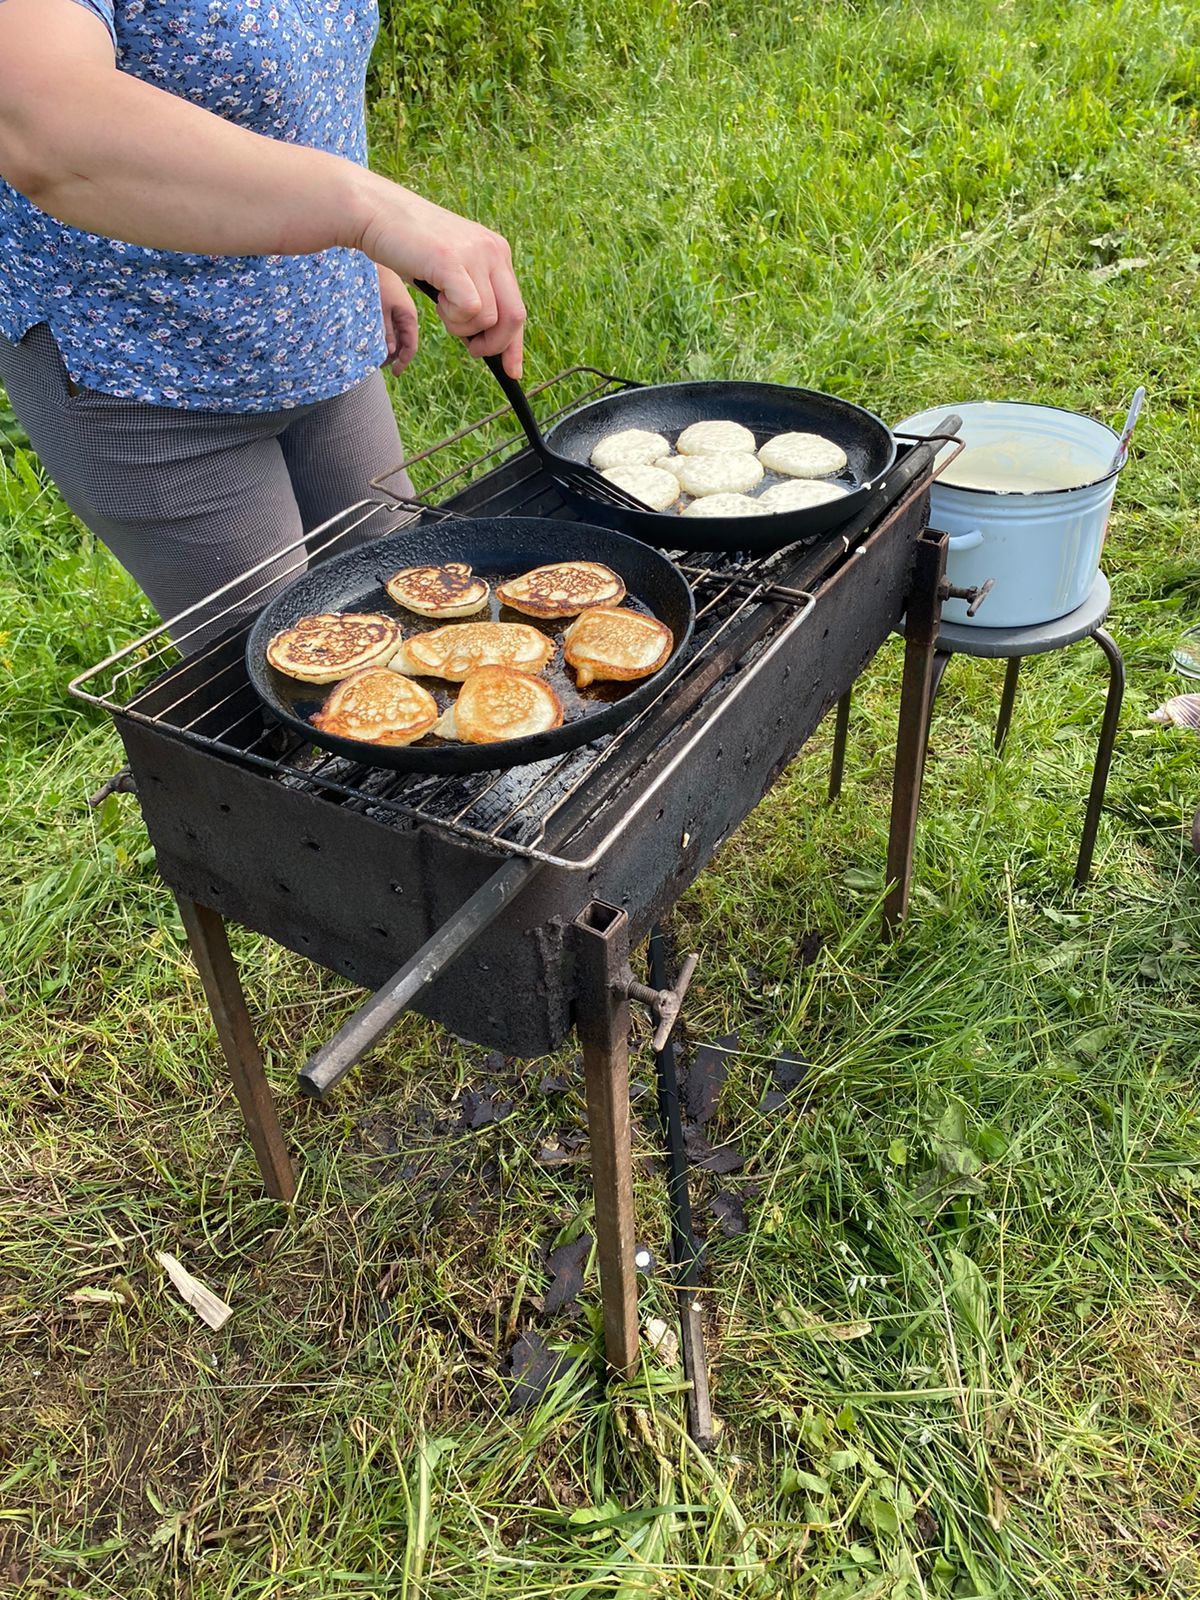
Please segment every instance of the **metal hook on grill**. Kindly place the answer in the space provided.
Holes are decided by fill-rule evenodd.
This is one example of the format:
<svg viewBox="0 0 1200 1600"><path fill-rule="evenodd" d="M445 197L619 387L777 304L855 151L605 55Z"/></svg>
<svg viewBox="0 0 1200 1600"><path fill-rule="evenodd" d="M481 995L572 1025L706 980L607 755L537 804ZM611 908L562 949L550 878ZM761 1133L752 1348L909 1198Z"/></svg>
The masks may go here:
<svg viewBox="0 0 1200 1600"><path fill-rule="evenodd" d="M631 972L619 988L629 999L638 1001L646 1006L656 1027L651 1046L656 1052L664 1049L681 1011L684 998L699 961L698 954L691 954L684 960L674 987L658 990L633 979Z"/></svg>

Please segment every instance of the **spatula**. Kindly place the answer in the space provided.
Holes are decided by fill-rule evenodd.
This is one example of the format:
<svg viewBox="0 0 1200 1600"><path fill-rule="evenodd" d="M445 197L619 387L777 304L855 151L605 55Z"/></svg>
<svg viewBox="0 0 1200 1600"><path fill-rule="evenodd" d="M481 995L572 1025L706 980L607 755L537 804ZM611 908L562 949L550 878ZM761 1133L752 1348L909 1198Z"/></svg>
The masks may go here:
<svg viewBox="0 0 1200 1600"><path fill-rule="evenodd" d="M499 355L482 358L505 395L529 442L547 472L560 486L583 496L603 501L617 508L644 513L652 508L609 481L593 468L570 459L552 450L544 439L521 384L507 373ZM423 280L415 280L415 287L436 303L440 292Z"/></svg>

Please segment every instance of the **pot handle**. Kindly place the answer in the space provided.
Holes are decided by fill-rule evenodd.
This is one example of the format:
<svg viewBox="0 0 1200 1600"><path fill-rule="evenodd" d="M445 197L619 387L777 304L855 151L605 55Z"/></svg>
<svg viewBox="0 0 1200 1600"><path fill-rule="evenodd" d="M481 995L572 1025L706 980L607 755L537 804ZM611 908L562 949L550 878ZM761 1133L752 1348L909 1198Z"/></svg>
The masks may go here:
<svg viewBox="0 0 1200 1600"><path fill-rule="evenodd" d="M981 529L975 528L959 534L952 534L948 536L948 550L952 553L961 553L978 548L984 541L984 535Z"/></svg>

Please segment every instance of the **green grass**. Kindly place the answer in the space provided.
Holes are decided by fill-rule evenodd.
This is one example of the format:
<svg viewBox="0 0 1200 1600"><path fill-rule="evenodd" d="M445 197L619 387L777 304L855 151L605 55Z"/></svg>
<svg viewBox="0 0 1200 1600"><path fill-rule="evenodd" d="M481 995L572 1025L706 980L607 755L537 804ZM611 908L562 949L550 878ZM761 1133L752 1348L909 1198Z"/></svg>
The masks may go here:
<svg viewBox="0 0 1200 1600"><path fill-rule="evenodd" d="M515 1332L537 1322L545 1247L588 1223L587 1166L536 1163L546 1135L582 1110L539 1091L545 1063L503 1067L413 1018L320 1109L293 1098L293 1069L354 1004L347 986L245 933L235 939L304 1182L293 1212L263 1199L178 924L129 799L89 812L84 798L121 760L114 733L66 701L65 679L132 634L145 605L11 445L0 456L0 600L3 691L0 1176L0 1590L23 1595L251 1597L791 1597L829 1600L1004 1596L1094 1600L1200 1595L1200 1315L1195 1266L1200 1225L1200 893L1184 830L1200 797L1200 741L1144 720L1178 685L1167 665L1178 629L1200 618L1197 275L1200 232L1199 25L1184 5L938 3L616 9L601 31L576 16L569 50L518 52L511 87L429 65L402 120L385 96L372 114L377 158L415 187L500 226L512 237L531 314L529 377L581 359L648 379L728 374L816 384L890 416L974 396L1046 399L1113 419L1138 381L1151 395L1105 553L1130 683L1092 887L1068 890L1103 691L1101 657L1087 645L1029 664L1005 758L989 751L1000 668L956 660L936 713L910 929L896 947L876 943L899 649L885 648L859 695L843 801L823 806L824 729L678 908L672 933L704 957L686 1009L693 1041L739 1028L745 1048L723 1092L717 1131L752 1151L748 1235L726 1240L696 1190L711 1244L710 1341L721 1444L707 1461L683 1437L678 1376L652 1358L632 1385L597 1390L594 1261L581 1318L553 1325L578 1368L535 1412L508 1417L496 1369ZM495 403L489 379L425 319L425 350L396 393L406 438L417 449ZM169 1249L234 1304L234 1320L213 1336L161 1285L156 1249ZM462 1086L495 1081L517 1105L510 1121L448 1142L430 1132ZM767 1056L799 1048L814 1064L798 1113L760 1115ZM639 1174L640 1233L665 1238L661 1180ZM645 1310L670 1317L666 1294L651 1285ZM1149 264L1103 277L1094 269L1133 257Z"/></svg>

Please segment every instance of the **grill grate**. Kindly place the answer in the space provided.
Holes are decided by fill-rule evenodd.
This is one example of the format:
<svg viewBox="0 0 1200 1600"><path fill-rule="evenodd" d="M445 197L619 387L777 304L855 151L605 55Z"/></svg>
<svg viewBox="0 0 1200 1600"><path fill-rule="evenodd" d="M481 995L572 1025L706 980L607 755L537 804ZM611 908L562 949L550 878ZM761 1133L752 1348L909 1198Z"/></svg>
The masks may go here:
<svg viewBox="0 0 1200 1600"><path fill-rule="evenodd" d="M369 767L330 754L268 720L245 672L246 603L279 583L276 555L246 576L275 568L256 592L240 593L230 631L184 660L170 640L188 642L190 612L182 613L73 680L71 693L122 718L143 722L292 788L301 788L396 827L433 826L503 853L524 856L572 871L590 867L634 815L626 806L598 846L569 852L627 772L671 737L679 743L652 788L638 795L639 808L687 755L689 722L702 703L711 718L716 684L732 676L722 701L729 702L791 630L803 624L816 602L811 591L796 586L797 549L770 556L718 554L677 558L696 596L696 629L685 668L623 729L558 758L517 768L448 777ZM363 501L341 513L287 551L299 573L311 558L334 552L351 536L383 537L415 519L461 514L576 517L518 435L507 434L435 479L426 494L455 489L438 507L401 501ZM594 395L624 386L622 381L586 368L573 368L540 387L573 395L552 414L558 416ZM413 459L409 468L451 457L511 414L501 409ZM802 569L806 586L846 555L850 542L836 532L823 540ZM886 512L897 516L929 483L923 473ZM213 600L245 582L244 577L218 591ZM212 629L212 611L207 609L203 627ZM386 491L387 474L376 485Z"/></svg>

